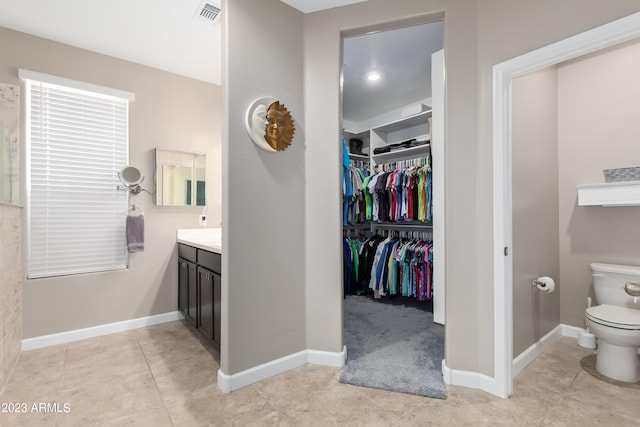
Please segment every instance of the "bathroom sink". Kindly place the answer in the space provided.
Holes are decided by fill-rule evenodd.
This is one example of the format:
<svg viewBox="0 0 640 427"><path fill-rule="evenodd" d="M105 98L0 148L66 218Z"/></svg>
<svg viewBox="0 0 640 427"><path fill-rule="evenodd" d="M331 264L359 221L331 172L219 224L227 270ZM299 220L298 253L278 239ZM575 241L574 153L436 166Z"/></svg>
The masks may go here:
<svg viewBox="0 0 640 427"><path fill-rule="evenodd" d="M177 242L185 244L206 250L222 254L221 228L200 228L196 229L177 229Z"/></svg>

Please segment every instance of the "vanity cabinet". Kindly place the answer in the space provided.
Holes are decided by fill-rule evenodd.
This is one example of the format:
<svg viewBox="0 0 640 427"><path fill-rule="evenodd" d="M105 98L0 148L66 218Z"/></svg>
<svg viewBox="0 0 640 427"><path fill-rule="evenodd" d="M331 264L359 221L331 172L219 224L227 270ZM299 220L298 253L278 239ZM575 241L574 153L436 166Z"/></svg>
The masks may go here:
<svg viewBox="0 0 640 427"><path fill-rule="evenodd" d="M196 248L185 245L179 245L178 272L178 309L184 315L187 320L195 326L197 325L198 300L197 295L198 288L197 281Z"/></svg>
<svg viewBox="0 0 640 427"><path fill-rule="evenodd" d="M214 272L204 268L198 267L198 278L200 301L199 305L198 322L199 327L202 333L213 342L218 348L220 341L220 300L221 278L220 274Z"/></svg>
<svg viewBox="0 0 640 427"><path fill-rule="evenodd" d="M207 339L211 341L216 349L220 350L221 292L221 255L217 253L179 243L179 271L178 294L178 309Z"/></svg>

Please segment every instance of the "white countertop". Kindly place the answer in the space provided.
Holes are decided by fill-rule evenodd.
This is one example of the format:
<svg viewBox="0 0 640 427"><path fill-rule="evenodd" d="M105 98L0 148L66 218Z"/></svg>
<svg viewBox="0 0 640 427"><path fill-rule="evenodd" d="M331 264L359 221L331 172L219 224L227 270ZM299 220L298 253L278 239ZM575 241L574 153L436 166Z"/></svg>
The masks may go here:
<svg viewBox="0 0 640 427"><path fill-rule="evenodd" d="M216 253L222 254L221 228L200 228L196 229L177 229L177 242L181 243Z"/></svg>

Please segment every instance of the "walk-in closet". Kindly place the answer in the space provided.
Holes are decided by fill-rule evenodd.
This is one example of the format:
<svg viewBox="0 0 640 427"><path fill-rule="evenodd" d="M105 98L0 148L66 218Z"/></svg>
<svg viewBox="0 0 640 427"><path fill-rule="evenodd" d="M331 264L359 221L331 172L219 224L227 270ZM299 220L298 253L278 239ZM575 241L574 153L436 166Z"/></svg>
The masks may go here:
<svg viewBox="0 0 640 427"><path fill-rule="evenodd" d="M345 35L343 39L343 102L342 133L343 235L344 339L347 349L347 360L339 381L356 385L440 398L446 398L440 363L444 357L445 284L444 279L444 21L437 21L412 25L399 25L393 29Z"/></svg>

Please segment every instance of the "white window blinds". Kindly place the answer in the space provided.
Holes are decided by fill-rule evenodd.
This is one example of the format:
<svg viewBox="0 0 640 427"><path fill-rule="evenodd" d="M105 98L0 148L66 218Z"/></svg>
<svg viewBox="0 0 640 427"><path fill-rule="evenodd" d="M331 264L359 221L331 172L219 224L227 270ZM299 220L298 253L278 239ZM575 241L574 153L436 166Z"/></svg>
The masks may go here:
<svg viewBox="0 0 640 427"><path fill-rule="evenodd" d="M127 93L108 89L31 72L20 70L20 76L27 81L27 149L28 169L27 176L28 206L28 277L33 278L122 269L126 268L127 260L125 225L129 193L118 189L118 171L128 163L128 100Z"/></svg>

